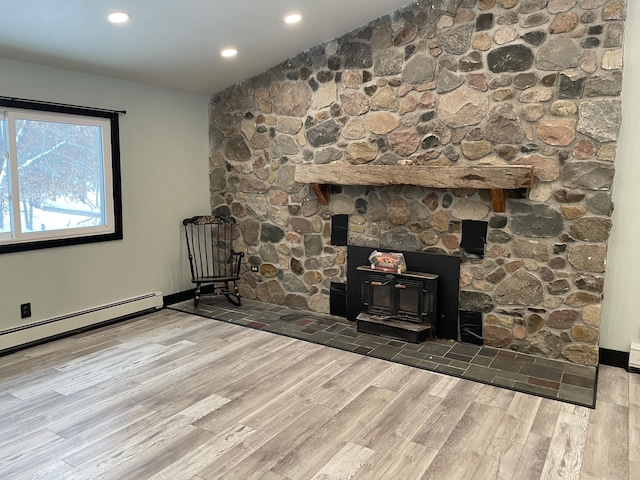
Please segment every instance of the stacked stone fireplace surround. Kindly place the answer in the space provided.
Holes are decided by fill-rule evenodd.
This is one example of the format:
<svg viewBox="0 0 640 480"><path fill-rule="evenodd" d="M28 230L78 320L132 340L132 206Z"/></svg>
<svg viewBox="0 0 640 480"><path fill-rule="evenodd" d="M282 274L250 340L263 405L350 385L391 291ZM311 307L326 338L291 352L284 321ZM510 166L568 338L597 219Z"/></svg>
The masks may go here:
<svg viewBox="0 0 640 480"><path fill-rule="evenodd" d="M434 15L430 2L419 1L328 43L313 48L257 76L213 96L210 103L211 195L213 212L235 215L240 227L235 248L245 252L241 286L243 297L314 312L329 312L330 283L346 283L346 247L331 245L331 216L349 215L349 244L460 256L460 310L483 312L483 337L486 345L588 365L596 365L607 246L611 225L611 192L621 114L622 52L626 2L613 0L459 0L456 14ZM505 213L493 211L491 191L465 188L430 189L412 185L370 186L332 185L327 205L320 202L310 185L294 181L296 166L333 162L351 164L464 166L469 165L534 165L533 188L508 191ZM486 221L488 226L484 258L467 254L460 248L462 220Z"/></svg>

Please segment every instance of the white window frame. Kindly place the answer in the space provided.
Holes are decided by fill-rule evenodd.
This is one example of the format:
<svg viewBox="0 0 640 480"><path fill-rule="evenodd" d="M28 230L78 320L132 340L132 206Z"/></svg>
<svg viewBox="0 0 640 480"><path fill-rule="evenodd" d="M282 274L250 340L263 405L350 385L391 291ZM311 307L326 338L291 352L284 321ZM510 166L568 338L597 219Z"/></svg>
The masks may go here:
<svg viewBox="0 0 640 480"><path fill-rule="evenodd" d="M10 232L0 232L0 254L10 252L122 239L122 211L121 198L118 112L90 109L61 105L0 98L0 114L6 119L9 147L9 193L11 197ZM72 228L54 229L41 231L23 232L20 224L21 220L18 178L18 164L16 142L16 120L31 120L79 125L96 126L101 128L103 197L103 225Z"/></svg>

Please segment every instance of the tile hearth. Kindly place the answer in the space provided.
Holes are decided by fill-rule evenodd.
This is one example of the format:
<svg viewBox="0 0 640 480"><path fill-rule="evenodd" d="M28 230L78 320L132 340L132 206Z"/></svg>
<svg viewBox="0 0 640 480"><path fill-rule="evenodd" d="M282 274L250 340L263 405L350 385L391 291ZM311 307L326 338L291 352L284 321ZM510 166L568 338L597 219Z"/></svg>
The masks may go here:
<svg viewBox="0 0 640 480"><path fill-rule="evenodd" d="M242 307L234 307L222 297L208 296L201 299L198 308L194 308L192 300L169 305L168 308L205 317L291 337L394 362L544 397L593 408L595 403L596 368L572 364L564 361L545 359L505 350L445 340L429 340L419 344L414 344L374 335L357 332L354 322L339 317L295 310L285 307L244 299Z"/></svg>

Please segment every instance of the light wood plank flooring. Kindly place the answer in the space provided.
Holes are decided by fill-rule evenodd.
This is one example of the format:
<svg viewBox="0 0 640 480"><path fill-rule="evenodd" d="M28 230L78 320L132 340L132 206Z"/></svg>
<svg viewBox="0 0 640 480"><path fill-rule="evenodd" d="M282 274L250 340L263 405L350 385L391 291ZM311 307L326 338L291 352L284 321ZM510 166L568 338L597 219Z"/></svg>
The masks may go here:
<svg viewBox="0 0 640 480"><path fill-rule="evenodd" d="M518 479L640 479L640 377L612 367L600 367L597 408L593 410L380 360L243 327L165 309L137 319L23 350L0 358L0 479L184 479L188 480L419 479L449 480Z"/></svg>

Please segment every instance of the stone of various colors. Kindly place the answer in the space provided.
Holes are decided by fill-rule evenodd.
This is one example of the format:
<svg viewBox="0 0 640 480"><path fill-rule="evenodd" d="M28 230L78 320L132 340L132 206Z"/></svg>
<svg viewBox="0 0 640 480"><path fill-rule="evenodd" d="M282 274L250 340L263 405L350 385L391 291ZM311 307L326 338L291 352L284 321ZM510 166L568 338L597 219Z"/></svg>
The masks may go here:
<svg viewBox="0 0 640 480"><path fill-rule="evenodd" d="M471 36L474 31L474 24L465 24L457 27L442 30L437 37L438 45L445 51L454 55L461 55L467 52L469 48Z"/></svg>
<svg viewBox="0 0 640 480"><path fill-rule="evenodd" d="M252 156L251 152L243 136L239 134L233 136L228 140L224 150L224 152L227 158L234 161L244 161L249 160Z"/></svg>
<svg viewBox="0 0 640 480"><path fill-rule="evenodd" d="M570 286L569 282L565 279L560 279L554 281L547 284L547 290L549 294L554 295L559 295L567 292L570 290Z"/></svg>
<svg viewBox="0 0 640 480"><path fill-rule="evenodd" d="M541 262L545 262L549 260L549 249L547 243L530 240L520 239L515 239L511 246L514 256L522 258L532 258Z"/></svg>
<svg viewBox="0 0 640 480"><path fill-rule="evenodd" d="M346 150L347 154L347 161L352 164L357 165L367 163L375 159L379 151L379 150L375 143L364 141L354 142L349 144Z"/></svg>
<svg viewBox="0 0 640 480"><path fill-rule="evenodd" d="M598 348L596 345L576 344L572 344L565 346L562 350L562 356L574 363L589 366L596 366L598 363Z"/></svg>
<svg viewBox="0 0 640 480"><path fill-rule="evenodd" d="M279 89L274 99L273 104L274 113L280 115L296 117L303 117L307 112L311 104L312 91L306 83L297 82L295 83L284 83Z"/></svg>
<svg viewBox="0 0 640 480"><path fill-rule="evenodd" d="M574 281L575 286L582 290L590 291L598 293L602 293L604 288L604 278L592 275L583 274L576 277Z"/></svg>
<svg viewBox="0 0 640 480"><path fill-rule="evenodd" d="M256 289L256 293L257 297L261 302L278 305L284 305L285 295L286 295L283 289L278 280L270 280L259 284Z"/></svg>
<svg viewBox="0 0 640 480"><path fill-rule="evenodd" d="M590 242L604 242L608 239L612 224L611 220L605 218L593 217L578 219L570 226L570 233L575 239Z"/></svg>
<svg viewBox="0 0 640 480"><path fill-rule="evenodd" d="M508 103L495 106L489 111L485 126L484 135L486 140L496 143L510 143L514 144L521 143L524 139L524 134L518 116L515 111L513 105Z"/></svg>
<svg viewBox="0 0 640 480"><path fill-rule="evenodd" d="M380 238L380 246L384 248L395 249L409 251L420 251L420 243L416 237L410 232L403 228L394 228L382 234Z"/></svg>
<svg viewBox="0 0 640 480"><path fill-rule="evenodd" d="M535 204L524 207L520 212L514 212L511 224L511 229L515 234L533 238L550 238L558 235L562 232L564 221L562 216L558 211L547 205Z"/></svg>
<svg viewBox="0 0 640 480"><path fill-rule="evenodd" d="M284 231L280 227L266 223L261 224L260 239L260 243L277 243L283 239L285 235Z"/></svg>
<svg viewBox="0 0 640 480"><path fill-rule="evenodd" d="M309 128L306 133L307 139L312 146L317 147L328 145L337 141L340 131L340 125L333 119L329 119L329 120Z"/></svg>
<svg viewBox="0 0 640 480"><path fill-rule="evenodd" d="M292 294L287 294L284 301L284 305L289 308L297 310L308 310L308 305L307 300L305 296Z"/></svg>
<svg viewBox="0 0 640 480"><path fill-rule="evenodd" d="M522 14L527 14L535 12L541 10L547 6L547 0L522 0L518 8L518 12Z"/></svg>
<svg viewBox="0 0 640 480"><path fill-rule="evenodd" d="M609 74L593 75L587 79L584 92L585 96L590 97L597 97L604 96L619 97L622 90L622 73L618 71L615 71Z"/></svg>
<svg viewBox="0 0 640 480"><path fill-rule="evenodd" d="M253 176L243 175L240 180L238 187L238 192L253 193L266 193L269 189L269 185L266 183Z"/></svg>
<svg viewBox="0 0 640 480"><path fill-rule="evenodd" d="M469 311L482 312L486 313L492 311L494 307L494 303L492 299L488 294L472 291L468 291L460 290L459 305L460 310Z"/></svg>
<svg viewBox="0 0 640 480"><path fill-rule="evenodd" d="M311 107L316 110L319 110L328 106L336 102L337 98L337 85L334 81L329 83L326 83L320 86L318 90L315 94L312 99Z"/></svg>
<svg viewBox="0 0 640 480"><path fill-rule="evenodd" d="M373 63L373 47L368 43L356 41L353 41L348 41L342 46L343 50L344 65L346 69L367 69L372 67Z"/></svg>
<svg viewBox="0 0 640 480"><path fill-rule="evenodd" d="M564 302L566 304L573 307L581 307L586 305L595 303L600 302L602 296L584 292L574 292L567 297Z"/></svg>
<svg viewBox="0 0 640 480"><path fill-rule="evenodd" d="M217 148L223 142L226 137L225 133L219 128L213 125L210 128L209 133L210 149L213 150Z"/></svg>
<svg viewBox="0 0 640 480"><path fill-rule="evenodd" d="M273 278L277 277L278 273L278 268L271 264L265 263L260 266L260 273L263 277L268 278Z"/></svg>
<svg viewBox="0 0 640 480"><path fill-rule="evenodd" d="M518 350L523 353L540 356L553 359L560 356L562 341L559 336L547 330L543 329L535 334L528 337L526 341L520 346Z"/></svg>
<svg viewBox="0 0 640 480"><path fill-rule="evenodd" d="M554 146L568 146L575 140L576 130L576 119L572 118L552 118L550 119L542 120L538 123L537 130L538 138L545 143Z"/></svg>
<svg viewBox="0 0 640 480"><path fill-rule="evenodd" d="M377 91L373 96L370 101L370 105L372 110L383 110L398 111L398 105L397 98L393 89L389 86L385 86Z"/></svg>
<svg viewBox="0 0 640 480"><path fill-rule="evenodd" d="M623 52L621 48L612 50L608 50L604 53L601 65L604 70L621 70L623 66Z"/></svg>
<svg viewBox="0 0 640 480"><path fill-rule="evenodd" d="M296 217L292 217L289 222L292 229L293 230L299 233L303 233L304 234L313 232L312 224L309 220Z"/></svg>
<svg viewBox="0 0 640 480"><path fill-rule="evenodd" d="M570 245L567 250L567 258L569 262L576 269L590 272L601 273L605 271L606 250L606 246L586 244L578 244L574 245Z"/></svg>
<svg viewBox="0 0 640 480"><path fill-rule="evenodd" d="M622 20L626 18L626 9L625 2L620 0L615 0L607 3L603 10L602 16L603 20L607 21L612 20Z"/></svg>
<svg viewBox="0 0 640 480"><path fill-rule="evenodd" d="M457 88L464 83L465 79L464 77L456 75L448 70L441 69L438 74L436 83L437 85L437 92L440 94L448 92L453 90Z"/></svg>
<svg viewBox="0 0 640 480"><path fill-rule="evenodd" d="M612 166L590 161L569 162L562 168L562 179L564 187L592 190L610 190L612 186L614 171Z"/></svg>
<svg viewBox="0 0 640 480"><path fill-rule="evenodd" d="M508 346L511 343L512 339L511 331L508 329L503 327L491 325L485 325L483 329L483 338L485 346L500 348Z"/></svg>
<svg viewBox="0 0 640 480"><path fill-rule="evenodd" d="M573 8L577 4L577 0L549 0L547 8L550 14L556 14L565 12Z"/></svg>
<svg viewBox="0 0 640 480"><path fill-rule="evenodd" d="M461 149L462 153L467 159L472 160L476 160L485 156L491 153L491 144L489 141L484 140L480 141L463 141L461 144Z"/></svg>
<svg viewBox="0 0 640 480"><path fill-rule="evenodd" d="M597 215L601 215L610 216L613 212L613 203L611 199L611 194L604 192L600 192L595 194L588 198L587 203L589 208L591 212Z"/></svg>
<svg viewBox="0 0 640 480"><path fill-rule="evenodd" d="M544 102L548 101L554 97L555 91L553 88L545 87L532 87L523 91L519 96L519 101L523 103L535 103Z"/></svg>
<svg viewBox="0 0 640 480"><path fill-rule="evenodd" d="M387 136L387 141L392 151L398 155L406 157L410 155L416 151L420 145L421 140L416 131L412 129L396 129Z"/></svg>
<svg viewBox="0 0 640 480"><path fill-rule="evenodd" d="M351 118L346 124L342 131L342 136L346 139L351 140L355 140L363 138L366 136L366 131L363 125L363 122L358 118Z"/></svg>
<svg viewBox="0 0 640 480"><path fill-rule="evenodd" d="M539 48L536 60L536 65L540 70L555 71L561 71L577 67L582 51L580 46L573 38L562 36L552 36Z"/></svg>
<svg viewBox="0 0 640 480"><path fill-rule="evenodd" d="M309 234L303 236L304 240L305 255L308 257L312 257L318 255L322 252L323 244L322 236L318 235Z"/></svg>
<svg viewBox="0 0 640 480"><path fill-rule="evenodd" d="M601 312L602 308L601 304L596 304L594 305L589 305L584 307L582 311L582 321L587 325L591 326L596 327L600 326L601 320Z"/></svg>
<svg viewBox="0 0 640 480"><path fill-rule="evenodd" d="M271 152L272 157L276 158L289 155L296 155L299 151L299 146L296 141L294 137L287 135L277 135L273 141Z"/></svg>
<svg viewBox="0 0 640 480"><path fill-rule="evenodd" d="M522 270L518 270L499 284L494 291L494 300L497 304L506 305L520 305L531 306L540 304L544 299L544 295L542 282L538 278L532 274Z"/></svg>
<svg viewBox="0 0 640 480"><path fill-rule="evenodd" d="M528 43L535 46L541 45L545 41L547 37L547 32L539 30L537 31L528 32L523 35L523 39Z"/></svg>
<svg viewBox="0 0 640 480"><path fill-rule="evenodd" d="M488 99L480 92L467 86L463 86L452 92L441 96L439 106L439 119L446 125L453 128L477 124L481 122L487 113L489 106Z"/></svg>
<svg viewBox="0 0 640 480"><path fill-rule="evenodd" d="M343 155L343 151L338 149L334 147L328 147L314 152L314 163L319 164L324 164L340 160Z"/></svg>
<svg viewBox="0 0 640 480"><path fill-rule="evenodd" d="M547 326L557 329L567 329L573 326L578 318L578 312L574 310L560 309L561 310L556 310L551 313L547 322Z"/></svg>
<svg viewBox="0 0 640 480"><path fill-rule="evenodd" d="M568 12L557 15L552 22L549 28L549 33L554 34L559 34L568 32L576 28L578 24L579 19L577 14L573 12Z"/></svg>
<svg viewBox="0 0 640 480"><path fill-rule="evenodd" d="M251 218L247 218L239 222L240 231L242 232L242 236L245 244L249 246L250 245L258 245L260 236L260 222Z"/></svg>
<svg viewBox="0 0 640 480"><path fill-rule="evenodd" d="M454 202L451 212L452 217L463 220L481 220L487 217L490 212L490 209L488 204L466 199L459 199Z"/></svg>
<svg viewBox="0 0 640 480"><path fill-rule="evenodd" d="M623 41L624 26L624 22L612 21L606 25L605 35L605 39L603 45L606 48L611 48L622 47Z"/></svg>
<svg viewBox="0 0 640 480"><path fill-rule="evenodd" d="M433 81L435 77L436 67L435 62L431 56L416 54L407 61L402 72L402 79L404 83L411 84L421 84Z"/></svg>
<svg viewBox="0 0 640 480"><path fill-rule="evenodd" d="M519 24L524 28L530 28L542 25L549 21L549 17L546 13L542 12L536 12L524 18Z"/></svg>
<svg viewBox="0 0 640 480"><path fill-rule="evenodd" d="M558 100L553 102L549 110L551 114L555 116L564 117L573 115L577 113L578 109L577 105L575 103L568 100Z"/></svg>
<svg viewBox="0 0 640 480"><path fill-rule="evenodd" d="M400 51L384 49L386 50L375 51L374 56L374 74L377 76L384 76L401 74L402 70L403 55Z"/></svg>
<svg viewBox="0 0 640 480"><path fill-rule="evenodd" d="M522 114L524 119L530 122L536 122L545 115L545 109L544 105L538 104L526 104L522 106Z"/></svg>
<svg viewBox="0 0 640 480"><path fill-rule="evenodd" d="M588 139L584 138L577 142L574 146L572 154L574 158L582 160L592 158L596 155L596 148L595 143Z"/></svg>
<svg viewBox="0 0 640 480"><path fill-rule="evenodd" d="M575 325L571 330L571 335L576 341L586 343L595 343L598 338L598 329L591 326L581 325Z"/></svg>
<svg viewBox="0 0 640 480"><path fill-rule="evenodd" d="M411 219L411 213L409 209L406 201L402 199L394 199L391 204L389 208L389 222L393 225L399 226L407 224Z"/></svg>
<svg viewBox="0 0 640 480"><path fill-rule="evenodd" d="M537 77L535 73L523 73L515 76L514 79L514 86L517 88L522 90L533 87L537 82Z"/></svg>
<svg viewBox="0 0 640 480"><path fill-rule="evenodd" d="M402 46L407 44L411 42L416 38L418 31L418 25L408 25L397 33L394 38L393 41L394 46Z"/></svg>
<svg viewBox="0 0 640 480"><path fill-rule="evenodd" d="M487 58L487 64L489 69L494 73L511 72L517 72L529 70L532 66L534 61L534 55L530 48L524 45L506 45L508 46L499 47L489 52Z"/></svg>
<svg viewBox="0 0 640 480"><path fill-rule="evenodd" d="M340 98L343 110L348 114L353 116L357 116L367 112L370 108L369 100L365 95L359 92L351 92L340 95Z"/></svg>
<svg viewBox="0 0 640 480"><path fill-rule="evenodd" d="M472 51L467 55L461 57L458 63L458 67L460 71L464 72L468 72L478 70L482 68L482 57L480 53L476 51Z"/></svg>
<svg viewBox="0 0 640 480"><path fill-rule="evenodd" d="M277 121L276 128L279 132L292 135L296 134L301 129L302 125L302 121L300 118L279 116Z"/></svg>
<svg viewBox="0 0 640 480"><path fill-rule="evenodd" d="M386 111L378 111L374 112L371 112L366 115L364 121L364 125L366 129L375 134L384 135L399 127L400 123L396 115Z"/></svg>
<svg viewBox="0 0 640 480"><path fill-rule="evenodd" d="M529 314L525 319L526 326L529 333L534 333L541 329L545 322L544 318L538 314Z"/></svg>

